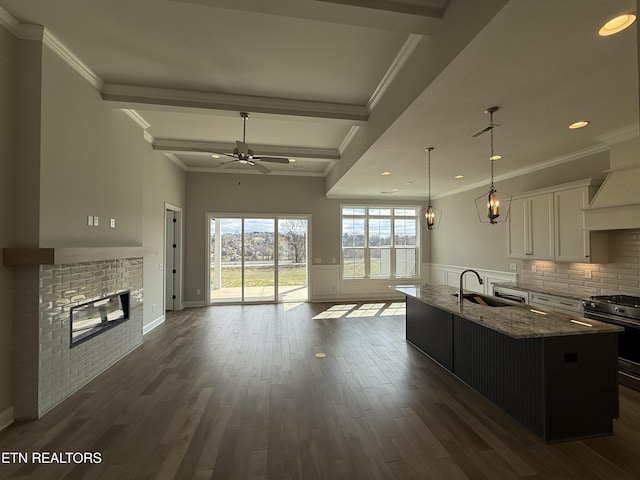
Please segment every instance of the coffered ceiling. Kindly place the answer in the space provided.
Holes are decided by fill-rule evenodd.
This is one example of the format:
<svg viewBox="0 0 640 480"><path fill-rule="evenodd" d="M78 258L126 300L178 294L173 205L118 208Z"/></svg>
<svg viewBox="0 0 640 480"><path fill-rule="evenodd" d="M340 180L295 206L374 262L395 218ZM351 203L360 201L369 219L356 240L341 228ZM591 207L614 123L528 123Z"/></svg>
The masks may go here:
<svg viewBox="0 0 640 480"><path fill-rule="evenodd" d="M636 132L638 119L638 87L636 26L612 38L598 38L597 29L615 14L636 10L633 0L482 0L135 0L0 0L0 7L22 25L42 24L52 39L74 54L89 79L114 108L123 108L144 127L146 140L187 171L260 173L248 165L219 166L227 157L216 159L206 152L230 152L244 133L240 110L252 113L246 124L246 141L256 154L294 158L290 165L266 164L273 174L325 176L328 196L376 198L394 189L397 198L424 199L426 195L426 146L433 146L432 189L435 197L472 187L488 180L488 136L469 137L489 122L483 110L496 104L496 145L503 157L496 165L496 174L506 176L606 148L603 138L610 134ZM592 123L580 131L569 131L568 124L584 118Z"/></svg>

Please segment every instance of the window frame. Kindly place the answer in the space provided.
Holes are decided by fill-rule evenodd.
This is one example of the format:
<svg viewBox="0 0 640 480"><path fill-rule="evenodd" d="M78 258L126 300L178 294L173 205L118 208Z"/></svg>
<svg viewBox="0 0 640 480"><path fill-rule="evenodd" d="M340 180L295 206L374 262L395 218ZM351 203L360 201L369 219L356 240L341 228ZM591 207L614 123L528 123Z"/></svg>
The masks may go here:
<svg viewBox="0 0 640 480"><path fill-rule="evenodd" d="M340 209L341 280L393 280L397 279L408 280L420 279L421 253L421 221L421 207L417 205L379 205L341 204ZM344 246L345 225L344 221L349 218L364 219L364 246ZM390 246L371 246L370 223L372 219L389 220L390 226ZM364 257L364 276L346 276L345 250L350 249L362 250ZM413 220L415 227L415 246L410 246L396 244L396 223L398 219ZM413 249L415 253L415 276L398 276L396 257L400 249ZM371 255L373 250L378 250L381 256L383 250L388 250L390 255L389 264L389 275L371 274ZM408 211L414 211L415 215L396 214L397 211Z"/></svg>

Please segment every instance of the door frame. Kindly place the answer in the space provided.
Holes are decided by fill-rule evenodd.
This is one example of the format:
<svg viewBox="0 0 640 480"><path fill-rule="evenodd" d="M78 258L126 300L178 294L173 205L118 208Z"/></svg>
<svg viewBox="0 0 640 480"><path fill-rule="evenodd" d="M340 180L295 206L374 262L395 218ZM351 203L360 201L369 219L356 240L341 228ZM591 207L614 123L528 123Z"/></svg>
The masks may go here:
<svg viewBox="0 0 640 480"><path fill-rule="evenodd" d="M285 214L263 213L253 213L205 212L205 248L206 270L205 280L206 282L206 293L205 297L206 305L261 304L271 304L284 303L279 300L278 269L278 238L279 234L278 225L278 221L282 219L303 219L307 220L306 262L306 273L307 303L310 299L311 285L311 232L312 214ZM244 289L242 286L242 299L238 302L211 303L211 286L210 249L211 244L210 225L211 219L217 218L240 218L243 222L243 226L242 230L244 243L244 219L259 218L273 219L275 227L274 234L274 290L275 288L274 300L270 301L258 301L244 302ZM241 274L244 280L244 272ZM242 267L244 270L244 261Z"/></svg>
<svg viewBox="0 0 640 480"><path fill-rule="evenodd" d="M175 287L174 295L176 296L174 303L174 310L180 310L184 309L183 298L183 212L182 208L165 202L164 207L163 249L163 306L163 312L167 312L167 305L166 301L167 293L167 264L167 249L168 245L167 230L167 221L169 217L168 211L173 212L176 218L175 233L176 234L175 267L174 287Z"/></svg>

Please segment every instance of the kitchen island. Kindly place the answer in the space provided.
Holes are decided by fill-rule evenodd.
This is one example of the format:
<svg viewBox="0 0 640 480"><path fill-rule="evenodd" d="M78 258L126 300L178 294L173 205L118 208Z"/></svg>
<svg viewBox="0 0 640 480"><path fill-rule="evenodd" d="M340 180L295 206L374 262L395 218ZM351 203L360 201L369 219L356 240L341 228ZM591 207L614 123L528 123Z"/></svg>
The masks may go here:
<svg viewBox="0 0 640 480"><path fill-rule="evenodd" d="M454 287L409 285L392 287L407 296L406 335L408 341L547 442L554 442L613 433L613 419L618 417L617 338L620 327L569 315L527 308L527 306L509 302L494 307L475 303L466 299L459 305Z"/></svg>

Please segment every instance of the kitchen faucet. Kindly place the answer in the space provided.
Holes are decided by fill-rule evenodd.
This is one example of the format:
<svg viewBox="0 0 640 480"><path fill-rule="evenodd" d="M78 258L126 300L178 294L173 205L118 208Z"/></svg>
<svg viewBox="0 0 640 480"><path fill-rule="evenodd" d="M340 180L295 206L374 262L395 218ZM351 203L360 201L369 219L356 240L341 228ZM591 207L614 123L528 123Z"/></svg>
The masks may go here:
<svg viewBox="0 0 640 480"><path fill-rule="evenodd" d="M470 272L474 273L477 277L480 285L482 285L483 281L479 273L476 271L472 269L467 269L463 271L462 271L459 278L459 282L458 301L459 304L462 305L464 295L463 292L463 277L465 273Z"/></svg>

